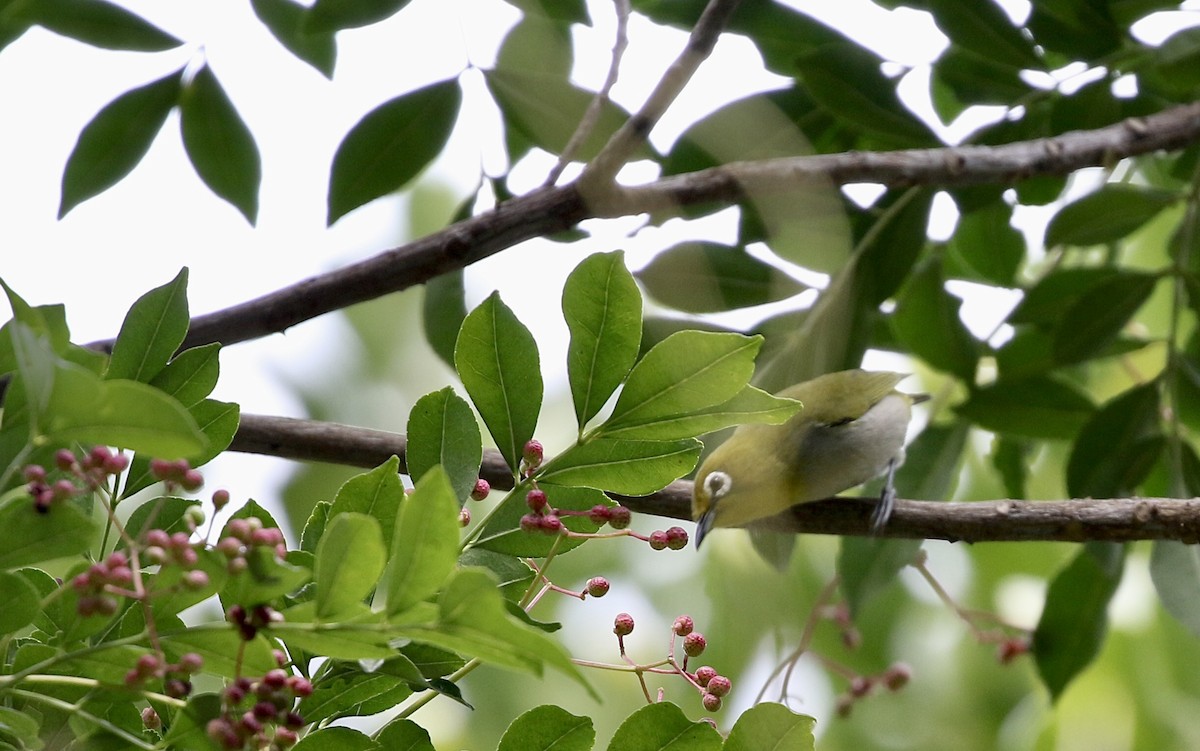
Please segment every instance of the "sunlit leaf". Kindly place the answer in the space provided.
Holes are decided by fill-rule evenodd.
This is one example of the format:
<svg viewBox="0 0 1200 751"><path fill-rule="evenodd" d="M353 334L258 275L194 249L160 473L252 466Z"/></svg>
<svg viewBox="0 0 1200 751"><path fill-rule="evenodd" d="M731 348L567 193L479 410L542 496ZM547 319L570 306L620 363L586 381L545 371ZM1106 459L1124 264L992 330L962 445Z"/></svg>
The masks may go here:
<svg viewBox="0 0 1200 751"><path fill-rule="evenodd" d="M813 751L815 744L813 732L816 721L813 717L797 713L782 704L763 702L751 707L739 716L725 741L722 751L756 751L769 748L775 751Z"/></svg>
<svg viewBox="0 0 1200 751"><path fill-rule="evenodd" d="M316 616L323 620L332 620L351 606L361 603L369 592L373 590L387 560L387 551L380 530L379 522L371 516L350 512L331 517L317 548L313 573L316 590Z"/></svg>
<svg viewBox="0 0 1200 751"><path fill-rule="evenodd" d="M626 495L644 495L661 489L671 482L685 475L695 467L702 445L695 439L666 441L599 438L566 450L547 464L539 476L542 481L564 485L580 485Z"/></svg>
<svg viewBox="0 0 1200 751"><path fill-rule="evenodd" d="M458 501L444 471L435 467L418 482L414 490L401 504L391 545L383 587L386 587L387 613L397 614L436 593L453 568L458 554Z"/></svg>
<svg viewBox="0 0 1200 751"><path fill-rule="evenodd" d="M108 367L105 373L106 379L127 379L146 383L151 381L164 367L182 342L190 323L187 296L188 269L184 267L171 282L145 293L132 306L126 315L114 344Z"/></svg>
<svg viewBox="0 0 1200 751"><path fill-rule="evenodd" d="M609 751L617 751L621 749L653 749L686 748L692 751L717 751L722 748L723 739L714 727L706 722L689 720L678 706L665 700L644 706L625 719L618 728L608 747Z"/></svg>
<svg viewBox="0 0 1200 751"><path fill-rule="evenodd" d="M420 398L410 411L407 426L407 446L405 458L409 475L416 481L432 468L440 465L445 472L460 503L468 497L478 477L482 451L481 437L475 416L467 402L456 394L450 386Z"/></svg>
<svg viewBox="0 0 1200 751"><path fill-rule="evenodd" d="M499 743L498 751L591 751L595 740L595 730L590 718L573 715L561 708L553 705L543 705L530 710L517 717L506 730Z"/></svg>

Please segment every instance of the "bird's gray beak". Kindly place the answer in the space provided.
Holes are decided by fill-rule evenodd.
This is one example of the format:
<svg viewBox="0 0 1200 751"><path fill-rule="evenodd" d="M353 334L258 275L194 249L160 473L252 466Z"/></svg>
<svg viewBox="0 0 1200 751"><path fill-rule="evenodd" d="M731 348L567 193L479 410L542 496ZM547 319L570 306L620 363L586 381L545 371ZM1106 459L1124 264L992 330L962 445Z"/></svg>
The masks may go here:
<svg viewBox="0 0 1200 751"><path fill-rule="evenodd" d="M715 520L715 501L698 521L695 532L695 545L698 551L704 537L712 530Z"/></svg>

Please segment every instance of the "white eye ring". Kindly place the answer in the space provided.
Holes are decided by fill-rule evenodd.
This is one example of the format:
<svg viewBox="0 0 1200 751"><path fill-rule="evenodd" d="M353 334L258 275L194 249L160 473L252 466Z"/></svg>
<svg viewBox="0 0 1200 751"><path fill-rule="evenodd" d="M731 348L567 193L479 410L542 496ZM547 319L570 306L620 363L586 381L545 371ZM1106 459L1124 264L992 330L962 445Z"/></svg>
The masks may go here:
<svg viewBox="0 0 1200 751"><path fill-rule="evenodd" d="M722 471L713 471L704 479L704 487L708 494L711 500L715 501L726 494L730 489L732 485L731 477L726 473Z"/></svg>

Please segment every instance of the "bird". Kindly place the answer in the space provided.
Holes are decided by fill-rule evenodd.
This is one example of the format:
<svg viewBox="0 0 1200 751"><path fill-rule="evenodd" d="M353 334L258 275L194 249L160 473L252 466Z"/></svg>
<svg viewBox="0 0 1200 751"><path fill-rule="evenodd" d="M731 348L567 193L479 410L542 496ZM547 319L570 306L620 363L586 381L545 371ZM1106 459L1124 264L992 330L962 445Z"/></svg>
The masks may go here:
<svg viewBox="0 0 1200 751"><path fill-rule="evenodd" d="M786 422L778 425L744 424L706 458L695 478L692 502L692 518L697 524L695 538L697 547L714 527L739 527L779 513L793 505L825 499L886 473L886 483L872 517L872 532L879 532L886 524L894 506L895 492L892 483L896 467L903 461L904 443L913 404L928 400L928 395L903 393L894 388L908 374L851 369L822 375L782 390L777 395L801 401L803 408Z"/></svg>

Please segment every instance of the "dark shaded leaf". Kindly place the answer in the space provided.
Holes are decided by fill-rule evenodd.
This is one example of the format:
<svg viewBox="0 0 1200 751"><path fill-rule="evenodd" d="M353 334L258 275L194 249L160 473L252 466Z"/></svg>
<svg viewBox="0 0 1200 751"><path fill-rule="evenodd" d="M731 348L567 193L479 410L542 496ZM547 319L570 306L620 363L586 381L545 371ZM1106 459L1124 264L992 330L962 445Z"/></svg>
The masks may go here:
<svg viewBox="0 0 1200 751"><path fill-rule="evenodd" d="M958 261L973 273L974 277L986 282L1001 286L1013 286L1015 276L1024 257L1025 245L1022 235L1011 225L1012 207L998 202L986 208L963 215L948 246L949 258Z"/></svg>
<svg viewBox="0 0 1200 751"><path fill-rule="evenodd" d="M301 29L308 33L326 33L373 24L391 17L408 4L411 0L317 0L308 10Z"/></svg>
<svg viewBox="0 0 1200 751"><path fill-rule="evenodd" d="M1072 59L1092 60L1117 50L1122 42L1122 31L1113 21L1108 9L1109 4L1093 2L1089 0L1039 0L1034 3L1027 25L1037 43L1048 50Z"/></svg>
<svg viewBox="0 0 1200 751"><path fill-rule="evenodd" d="M171 110L177 104L181 91L181 70L123 94L104 107L83 129L67 161L62 180L62 193L58 215L60 219L79 203L104 191L128 175L146 153Z"/></svg>
<svg viewBox="0 0 1200 751"><path fill-rule="evenodd" d="M912 352L934 367L954 374L967 383L973 381L980 346L963 324L959 314L962 301L946 292L941 258L932 258L916 270L900 293L895 311L891 318L892 327L898 339Z"/></svg>
<svg viewBox="0 0 1200 751"><path fill-rule="evenodd" d="M1095 412L1095 408L1087 396L1072 386L1047 376L1017 379L1003 378L992 385L973 391L967 401L956 408L956 412L983 428L1008 436L1048 439L1071 439Z"/></svg>
<svg viewBox="0 0 1200 751"><path fill-rule="evenodd" d="M328 198L327 224L331 225L348 212L378 198L398 190L418 175L441 152L447 141L461 105L461 90L456 80L449 80L433 84L397 97L379 106L363 117L344 138L333 159Z"/></svg>
<svg viewBox="0 0 1200 751"><path fill-rule="evenodd" d="M236 207L251 224L255 224L258 208L258 193L262 172L260 154L252 135L209 66L205 64L184 88L181 97L181 129L184 145L190 161L205 184L219 197Z"/></svg>
<svg viewBox="0 0 1200 751"><path fill-rule="evenodd" d="M315 68L327 78L332 78L336 60L336 42L332 33L306 33L303 29L307 8L291 0L250 0L255 14L286 49L298 58Z"/></svg>
<svg viewBox="0 0 1200 751"><path fill-rule="evenodd" d="M0 505L0 528L5 530L7 542L0 550L0 570L11 569L84 552L95 538L97 530L92 520L76 507L65 503L53 504L44 514L36 511L30 497L19 495Z"/></svg>
<svg viewBox="0 0 1200 751"><path fill-rule="evenodd" d="M636 274L638 278L658 301L682 311L697 313L723 311L773 302L797 294L807 288L780 270L751 256L742 248L701 241L679 243L658 254L652 262Z"/></svg>
<svg viewBox="0 0 1200 751"><path fill-rule="evenodd" d="M1120 333L1151 295L1159 279L1155 275L1133 272L1120 272L1099 282L1078 298L1065 312L1054 337L1054 354L1059 363L1068 364L1088 359L1101 353L1115 341Z"/></svg>
<svg viewBox="0 0 1200 751"><path fill-rule="evenodd" d="M1072 498L1126 497L1133 494L1140 482L1148 475L1164 445L1164 440L1159 430L1159 406L1158 383L1150 382L1127 391L1108 402L1083 426L1072 448L1067 467L1067 488Z"/></svg>
<svg viewBox="0 0 1200 751"><path fill-rule="evenodd" d="M1007 322L1013 325L1034 324L1039 326L1059 328L1059 323L1066 312L1086 293L1100 282L1115 276L1120 272L1112 267L1059 268L1042 277L1033 287L1026 291L1023 299L1009 315Z"/></svg>
<svg viewBox="0 0 1200 751"><path fill-rule="evenodd" d="M36 23L56 33L105 49L154 52L176 48L183 42L127 10L104 0L32 0L25 10Z"/></svg>
<svg viewBox="0 0 1200 751"><path fill-rule="evenodd" d="M1032 640L1032 652L1042 681L1054 699L1058 698L1069 682L1091 662L1098 654L1107 629L1107 611L1109 602L1119 584L1124 569L1125 546L1111 543L1087 543L1072 560L1050 583L1045 606Z"/></svg>
<svg viewBox="0 0 1200 751"><path fill-rule="evenodd" d="M1044 65L1033 44L1010 20L1000 6L991 0L964 3L957 0L930 0L929 7L936 24L954 43L964 49L1015 69L1041 69Z"/></svg>
<svg viewBox="0 0 1200 751"><path fill-rule="evenodd" d="M1089 246L1112 242L1125 237L1142 226L1164 209L1181 199L1177 192L1125 184L1107 184L1097 190L1065 206L1051 219L1046 231L1045 243L1049 248L1061 245Z"/></svg>
<svg viewBox="0 0 1200 751"><path fill-rule="evenodd" d="M156 375L150 380L151 385L176 399L186 407L191 408L208 396L215 386L219 377L219 354L221 346L217 341L209 344L191 348L178 354Z"/></svg>
<svg viewBox="0 0 1200 751"><path fill-rule="evenodd" d="M424 284L423 313L423 326L426 339L437 355L448 365L454 367L454 347L463 321L467 315L462 269L442 274Z"/></svg>

